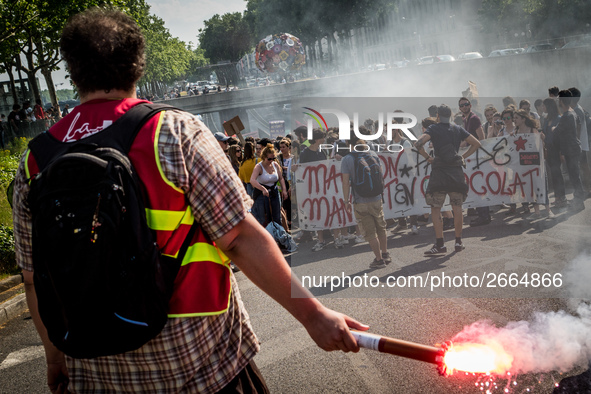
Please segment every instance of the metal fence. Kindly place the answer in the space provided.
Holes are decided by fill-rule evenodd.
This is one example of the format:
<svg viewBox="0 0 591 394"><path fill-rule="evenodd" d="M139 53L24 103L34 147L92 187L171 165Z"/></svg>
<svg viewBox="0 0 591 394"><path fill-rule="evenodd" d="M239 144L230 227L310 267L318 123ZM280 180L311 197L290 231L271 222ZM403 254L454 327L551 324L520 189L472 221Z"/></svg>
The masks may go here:
<svg viewBox="0 0 591 394"><path fill-rule="evenodd" d="M54 124L55 124L55 120L51 120L39 120L35 122L18 122L16 128L12 125L8 123L2 123L2 129L1 142L3 147L11 141L17 138L32 138L36 136L46 130Z"/></svg>

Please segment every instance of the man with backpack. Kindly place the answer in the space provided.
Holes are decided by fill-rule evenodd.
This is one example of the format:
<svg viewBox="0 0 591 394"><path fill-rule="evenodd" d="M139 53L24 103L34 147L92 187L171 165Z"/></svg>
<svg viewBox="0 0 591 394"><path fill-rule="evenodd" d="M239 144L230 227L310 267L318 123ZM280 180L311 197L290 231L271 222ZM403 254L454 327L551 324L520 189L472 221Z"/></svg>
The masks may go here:
<svg viewBox="0 0 591 394"><path fill-rule="evenodd" d="M438 108L437 123L429 126L425 132L418 140L415 145L420 154L431 163L432 168L425 196L426 201L431 207L431 213L436 239L435 245L424 253L430 255L443 254L447 252L443 237L443 224L441 216L441 209L448 194L454 217L455 237L455 252L463 251L464 247L461 239L463 222L462 205L467 196L468 189L463 170L465 163L464 159L473 154L480 146L480 142L463 128L459 126L450 124L451 110L448 106L443 104ZM424 151L424 146L428 141L432 141L435 157L431 157ZM466 141L470 145L467 151L461 155L457 154L462 141Z"/></svg>
<svg viewBox="0 0 591 394"><path fill-rule="evenodd" d="M268 392L253 359L260 347L242 303L236 281L228 265L229 258L241 268L242 272L299 320L319 347L325 350L359 351L356 342L348 328L367 329L365 325L325 307L297 282L271 236L246 210L253 204L211 132L193 115L170 108L163 108L137 99L135 84L144 72L144 39L137 24L122 12L95 8L72 17L64 28L59 47L82 100L72 113L30 144L20 163L15 182L13 215L16 259L23 272L29 310L45 348L48 384L51 392L237 392ZM161 308L164 299L162 314L152 310Z"/></svg>
<svg viewBox="0 0 591 394"><path fill-rule="evenodd" d="M369 244L374 254L374 259L368 266L373 269L383 268L392 261L387 246L386 222L384 218L382 199L384 185L380 159L376 153L361 139L353 132L349 144L351 152L342 159L341 166L343 193L346 208L349 213L354 212L356 220L362 231L364 238ZM363 126L359 126L359 132L363 135L371 135L370 131ZM350 192L352 188L353 203L350 199Z"/></svg>

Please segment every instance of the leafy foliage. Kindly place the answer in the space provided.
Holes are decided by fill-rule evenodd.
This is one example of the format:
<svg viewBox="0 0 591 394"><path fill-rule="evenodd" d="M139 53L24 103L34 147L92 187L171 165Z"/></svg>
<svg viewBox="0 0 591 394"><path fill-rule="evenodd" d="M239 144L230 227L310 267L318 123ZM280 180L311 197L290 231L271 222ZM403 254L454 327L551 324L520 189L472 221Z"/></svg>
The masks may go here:
<svg viewBox="0 0 591 394"><path fill-rule="evenodd" d="M6 191L9 184L14 179L20 158L28 143L28 140L24 138L17 138L8 145L8 149L0 151L0 275L11 274L16 274L19 270L15 262L14 243L14 237L12 227L12 220L11 216L12 212L7 200Z"/></svg>
<svg viewBox="0 0 591 394"><path fill-rule="evenodd" d="M246 53L252 49L251 31L248 24L240 12L234 13L227 13L221 16L218 13L208 20L204 21L205 28L200 30L199 36L200 46L204 51L205 56L213 62L217 62L225 60L232 62L236 62Z"/></svg>
<svg viewBox="0 0 591 394"><path fill-rule="evenodd" d="M509 38L515 34L521 35L522 32L527 34L528 38L535 39L546 39L586 33L589 29L587 25L591 19L591 3L587 0L483 0L479 13L479 19L485 31L496 32Z"/></svg>
<svg viewBox="0 0 591 394"><path fill-rule="evenodd" d="M15 258L14 245L15 247L13 229L10 227L0 223L0 275L11 274L15 274L19 272L19 269L15 262Z"/></svg>

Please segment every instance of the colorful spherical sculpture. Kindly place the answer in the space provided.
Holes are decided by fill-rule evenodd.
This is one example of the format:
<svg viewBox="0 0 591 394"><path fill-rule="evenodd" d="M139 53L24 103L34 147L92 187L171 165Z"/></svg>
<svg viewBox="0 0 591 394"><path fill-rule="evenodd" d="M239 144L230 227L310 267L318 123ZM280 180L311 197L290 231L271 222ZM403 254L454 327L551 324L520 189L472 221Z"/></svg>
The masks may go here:
<svg viewBox="0 0 591 394"><path fill-rule="evenodd" d="M279 33L281 34L270 35L261 40L257 45L255 55L257 65L259 69L266 72L293 71L298 70L305 62L305 53L304 48L300 40L296 37L287 33Z"/></svg>

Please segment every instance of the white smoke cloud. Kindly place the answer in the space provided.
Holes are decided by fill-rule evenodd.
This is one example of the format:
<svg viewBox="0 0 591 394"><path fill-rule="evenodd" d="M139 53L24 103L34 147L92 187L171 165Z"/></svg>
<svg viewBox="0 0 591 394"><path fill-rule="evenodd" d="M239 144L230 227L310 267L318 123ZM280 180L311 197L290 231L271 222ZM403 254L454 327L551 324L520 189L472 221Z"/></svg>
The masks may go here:
<svg viewBox="0 0 591 394"><path fill-rule="evenodd" d="M570 296L577 300L578 304L572 314L566 311L536 312L529 321L510 322L504 327L495 327L491 321L480 321L468 326L453 339L454 343L471 342L494 346L499 345L514 358L510 371L516 373L540 373L553 371L566 372L576 367L586 367L591 359L591 306L587 303L591 298L591 257L585 253L572 261L563 273L564 287Z"/></svg>

